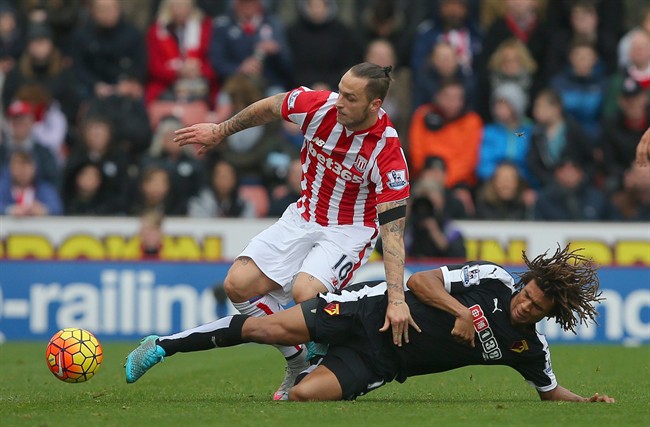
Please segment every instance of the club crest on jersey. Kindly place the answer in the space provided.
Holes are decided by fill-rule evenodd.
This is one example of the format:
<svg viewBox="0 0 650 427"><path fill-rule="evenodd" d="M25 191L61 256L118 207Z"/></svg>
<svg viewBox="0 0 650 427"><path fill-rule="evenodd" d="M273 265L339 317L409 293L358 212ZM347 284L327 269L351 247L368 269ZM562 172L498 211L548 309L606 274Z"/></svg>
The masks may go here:
<svg viewBox="0 0 650 427"><path fill-rule="evenodd" d="M528 344L526 340L523 340L519 341L513 342L510 348L511 351L518 353L529 350L529 348Z"/></svg>
<svg viewBox="0 0 650 427"><path fill-rule="evenodd" d="M299 90L295 90L289 95L288 102L288 109L290 110L294 108L296 100L300 93L300 91Z"/></svg>
<svg viewBox="0 0 650 427"><path fill-rule="evenodd" d="M366 168L368 163L368 159L360 155L358 155L356 160L354 166L358 171L363 173L364 172Z"/></svg>
<svg viewBox="0 0 650 427"><path fill-rule="evenodd" d="M408 185L408 181L406 179L406 170L391 170L387 175L388 181L387 186L394 190L399 190L404 188Z"/></svg>
<svg viewBox="0 0 650 427"><path fill-rule="evenodd" d="M461 273L461 278L465 287L468 287L474 285L478 285L480 281L479 274L479 265L467 266L467 265L462 268Z"/></svg>
<svg viewBox="0 0 650 427"><path fill-rule="evenodd" d="M339 303L330 303L326 306L325 306L323 310L331 316L336 316L340 314Z"/></svg>

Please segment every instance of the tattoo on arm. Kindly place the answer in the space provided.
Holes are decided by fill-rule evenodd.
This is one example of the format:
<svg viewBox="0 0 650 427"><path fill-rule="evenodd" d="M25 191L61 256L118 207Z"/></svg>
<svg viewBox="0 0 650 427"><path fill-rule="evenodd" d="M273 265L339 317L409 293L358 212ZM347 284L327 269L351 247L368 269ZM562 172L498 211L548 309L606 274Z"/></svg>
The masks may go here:
<svg viewBox="0 0 650 427"><path fill-rule="evenodd" d="M248 128L259 126L281 118L281 111L282 103L287 93L280 93L254 103L250 105L222 124L223 128L223 133L228 136Z"/></svg>
<svg viewBox="0 0 650 427"><path fill-rule="evenodd" d="M390 304L395 305L400 305L404 303L404 291L403 282L405 258L405 250L403 237L406 219L404 218L400 218L380 226L380 230L383 244L384 260L386 275L389 300ZM406 200L384 203L378 206L378 212L382 212L407 204Z"/></svg>

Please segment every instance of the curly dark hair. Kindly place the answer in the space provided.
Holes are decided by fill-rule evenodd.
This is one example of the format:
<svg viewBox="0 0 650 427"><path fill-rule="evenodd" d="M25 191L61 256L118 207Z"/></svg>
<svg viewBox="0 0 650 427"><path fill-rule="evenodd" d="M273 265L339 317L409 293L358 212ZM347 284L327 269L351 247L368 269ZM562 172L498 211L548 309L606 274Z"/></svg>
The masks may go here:
<svg viewBox="0 0 650 427"><path fill-rule="evenodd" d="M569 250L569 245L563 248L558 245L554 255L547 258L547 251L530 261L524 251L522 255L523 260L528 268L526 272L516 274L519 278L518 287L521 288L533 279L546 296L554 302L553 308L547 317L554 317L556 322L566 331L570 330L575 334L575 329L578 323L587 324L589 319L597 324L596 317L598 313L593 305L602 300L596 268L591 259L579 254L584 248Z"/></svg>

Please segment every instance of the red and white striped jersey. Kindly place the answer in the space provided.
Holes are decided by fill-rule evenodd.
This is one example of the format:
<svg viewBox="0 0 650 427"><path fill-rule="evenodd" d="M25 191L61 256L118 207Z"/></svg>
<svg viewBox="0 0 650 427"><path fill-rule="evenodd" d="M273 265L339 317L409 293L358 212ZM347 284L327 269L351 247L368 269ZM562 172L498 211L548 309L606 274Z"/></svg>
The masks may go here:
<svg viewBox="0 0 650 427"><path fill-rule="evenodd" d="M361 225L377 228L377 204L406 199L409 195L409 179L407 165L397 132L384 110L379 110L379 119L371 128L356 132L350 131L336 121L336 101L339 94L328 91L313 91L305 86L292 90L286 97L282 106L282 117L300 126L304 137L301 153L302 171L302 193L298 205L304 219L324 226L333 225Z"/></svg>

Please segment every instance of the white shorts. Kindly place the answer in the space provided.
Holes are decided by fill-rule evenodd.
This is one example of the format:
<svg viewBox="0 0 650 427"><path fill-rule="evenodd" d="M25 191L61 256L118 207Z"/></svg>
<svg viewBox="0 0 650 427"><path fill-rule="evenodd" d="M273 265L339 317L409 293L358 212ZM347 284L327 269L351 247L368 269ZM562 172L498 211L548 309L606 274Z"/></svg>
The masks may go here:
<svg viewBox="0 0 650 427"><path fill-rule="evenodd" d="M354 272L369 258L377 239L378 230L369 227L356 225L337 225L325 227L314 222L305 222L295 203L287 208L280 219L274 224L254 237L238 257L250 257L265 275L280 285L283 290L270 292L282 304L288 304L292 299L293 279L300 271L313 276L320 281L331 291L345 287L351 280Z"/></svg>

